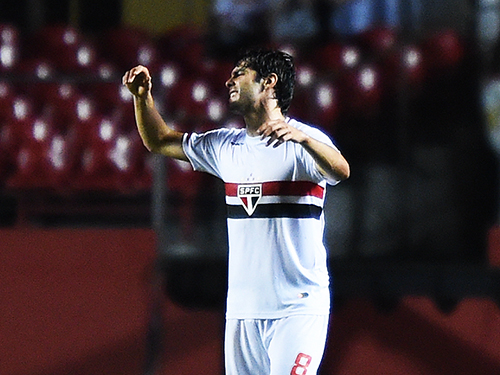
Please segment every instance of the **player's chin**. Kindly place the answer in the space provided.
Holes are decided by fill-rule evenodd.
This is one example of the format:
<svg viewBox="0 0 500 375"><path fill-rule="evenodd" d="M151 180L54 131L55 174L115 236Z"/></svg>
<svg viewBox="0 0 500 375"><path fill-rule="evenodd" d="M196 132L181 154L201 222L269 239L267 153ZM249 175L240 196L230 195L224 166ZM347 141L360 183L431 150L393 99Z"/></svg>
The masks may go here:
<svg viewBox="0 0 500 375"><path fill-rule="evenodd" d="M238 114L242 114L245 112L243 106L237 101L229 101L228 108L232 113Z"/></svg>

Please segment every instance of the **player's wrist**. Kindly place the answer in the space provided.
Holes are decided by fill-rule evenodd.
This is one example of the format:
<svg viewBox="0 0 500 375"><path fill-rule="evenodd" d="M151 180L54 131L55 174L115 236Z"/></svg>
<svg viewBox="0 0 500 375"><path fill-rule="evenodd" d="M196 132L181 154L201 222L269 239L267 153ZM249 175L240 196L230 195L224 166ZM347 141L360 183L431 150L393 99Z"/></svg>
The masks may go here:
<svg viewBox="0 0 500 375"><path fill-rule="evenodd" d="M308 135L304 133L302 133L298 138L298 143L302 145L302 146L306 146L310 145L312 138Z"/></svg>

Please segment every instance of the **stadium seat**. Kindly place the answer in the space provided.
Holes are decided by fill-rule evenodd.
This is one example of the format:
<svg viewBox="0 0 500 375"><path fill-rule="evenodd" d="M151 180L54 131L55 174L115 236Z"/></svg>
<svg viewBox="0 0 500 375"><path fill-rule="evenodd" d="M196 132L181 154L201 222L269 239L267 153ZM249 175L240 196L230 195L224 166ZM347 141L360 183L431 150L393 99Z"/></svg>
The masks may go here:
<svg viewBox="0 0 500 375"><path fill-rule="evenodd" d="M0 82L0 120L2 123L10 119L11 115L12 107L14 99L16 95L16 90L15 85L7 82Z"/></svg>
<svg viewBox="0 0 500 375"><path fill-rule="evenodd" d="M37 58L46 59L50 61L58 72L65 73L84 73L93 71L98 61L97 51L90 42L75 28L68 25L62 24L60 25L48 25L43 27L32 35L28 43L30 51L29 58Z"/></svg>
<svg viewBox="0 0 500 375"><path fill-rule="evenodd" d="M44 187L43 181L43 174L44 170L40 162L43 158L43 150L39 147L30 146L22 145L15 155L14 166L14 172L9 177L6 182L6 185L9 189L22 190L36 189Z"/></svg>
<svg viewBox="0 0 500 375"><path fill-rule="evenodd" d="M73 190L72 183L74 180L76 173L80 155L77 148L74 148L70 135L56 134L51 138L49 146L46 150L45 159L47 182L51 188L59 192L72 192Z"/></svg>
<svg viewBox="0 0 500 375"><path fill-rule="evenodd" d="M45 58L33 57L29 57L31 58L26 58L19 62L15 70L18 75L28 78L30 83L26 83L22 84L18 83L19 86L29 89L33 83L43 82L47 82L54 79L56 74L56 69L52 62Z"/></svg>
<svg viewBox="0 0 500 375"><path fill-rule="evenodd" d="M147 161L148 154L136 131L120 134L116 139L110 153L110 157L113 168L114 182L117 190L123 193L142 191L149 189L152 181L151 172L148 168Z"/></svg>
<svg viewBox="0 0 500 375"><path fill-rule="evenodd" d="M409 95L413 96L419 93L426 79L427 73L421 46L406 43L399 46L382 59L381 63L384 85L390 93L397 93L403 90Z"/></svg>
<svg viewBox="0 0 500 375"><path fill-rule="evenodd" d="M306 121L314 121L309 116L314 99L313 100L314 93L312 92L319 73L309 64L296 63L296 82L292 104L289 111L290 116Z"/></svg>
<svg viewBox="0 0 500 375"><path fill-rule="evenodd" d="M377 114L380 107L382 96L384 91L380 69L377 65L369 63L364 63L352 70L345 72L338 80L339 96L341 99L341 108L356 116L367 116L372 117Z"/></svg>
<svg viewBox="0 0 500 375"><path fill-rule="evenodd" d="M12 71L15 69L21 57L21 50L19 36L19 31L14 25L8 24L0 24L0 73L6 73Z"/></svg>
<svg viewBox="0 0 500 375"><path fill-rule="evenodd" d="M210 98L212 98L212 89L208 80L200 78L196 79L191 79L183 81L176 91L174 96L170 98L171 108L171 113L174 113L176 117L182 119L205 118L207 114L207 106Z"/></svg>
<svg viewBox="0 0 500 375"><path fill-rule="evenodd" d="M2 161L0 163L4 173L15 171L17 160L17 156L20 148L30 143L34 139L35 143L46 134L40 126L35 130L33 127L34 123L34 115L31 103L27 97L16 95L9 101L9 105L0 124L0 151Z"/></svg>
<svg viewBox="0 0 500 375"><path fill-rule="evenodd" d="M32 190L37 190L52 191L60 193L72 192L72 184L76 171L77 156L65 137L59 134L55 134L49 138L46 142L33 144L23 144L16 153L14 172L8 178L5 185L11 189L27 191Z"/></svg>
<svg viewBox="0 0 500 375"><path fill-rule="evenodd" d="M0 185L2 185L7 176L12 172L14 164L15 158L19 145L17 136L15 138L14 124L11 122L2 122L0 125L0 155L3 155L0 159Z"/></svg>
<svg viewBox="0 0 500 375"><path fill-rule="evenodd" d="M430 77L448 76L455 73L463 61L466 53L466 45L461 35L454 29L445 28L434 31L425 36L421 44L425 64Z"/></svg>
<svg viewBox="0 0 500 375"><path fill-rule="evenodd" d="M13 122L14 136L17 137L18 146L15 151L14 170L7 182L7 186L11 188L21 189L48 188L47 169L45 164L46 156L52 138L54 134L54 127L50 118L33 116L28 118Z"/></svg>
<svg viewBox="0 0 500 375"><path fill-rule="evenodd" d="M92 112L96 110L91 99L82 94L76 85L68 83L54 83L50 82L39 88L43 92L43 97L38 97L39 103L42 102L42 111L54 119L55 125L61 132L65 132L74 122L84 122L92 116Z"/></svg>
<svg viewBox="0 0 500 375"><path fill-rule="evenodd" d="M359 43L365 54L369 55L371 59L379 59L384 57L393 51L398 46L399 40L399 35L398 30L392 27L384 25L379 25L367 29L360 33L358 37Z"/></svg>
<svg viewBox="0 0 500 375"><path fill-rule="evenodd" d="M79 139L84 141L75 146L80 150L80 159L78 175L75 179L75 190L114 191L124 193L149 188L151 180L146 167L146 151L136 131L130 132L121 129L119 124L107 117L102 117L100 121L96 122L86 130L86 134L80 134Z"/></svg>
<svg viewBox="0 0 500 375"><path fill-rule="evenodd" d="M317 52L313 55L317 57L314 61L310 61L322 75L330 75L337 76L342 73L356 67L361 63L362 57L362 51L357 45L350 43L331 41L332 42L318 48Z"/></svg>
<svg viewBox="0 0 500 375"><path fill-rule="evenodd" d="M183 25L166 32L157 38L156 45L162 60L174 61L180 64L188 75L198 74L203 70L205 62L208 60L205 49L204 36L196 28L189 25Z"/></svg>
<svg viewBox="0 0 500 375"><path fill-rule="evenodd" d="M86 96L92 99L96 110L105 116L115 118L118 122L126 121L127 123L131 121L134 122L134 112L133 99L132 95L125 86L122 85L120 81L112 81L107 80L94 82L86 86L84 90Z"/></svg>
<svg viewBox="0 0 500 375"><path fill-rule="evenodd" d="M323 128L324 130L333 135L337 119L341 112L339 93L337 86L333 82L325 80L318 80L311 91L311 98L309 103L309 112L306 117L315 124Z"/></svg>
<svg viewBox="0 0 500 375"><path fill-rule="evenodd" d="M36 107L34 101L29 97L23 94L19 94L14 97L11 104L10 110L8 114L9 118L9 121L19 122L17 123L29 122L36 114ZM19 129L23 129L21 125L19 125Z"/></svg>
<svg viewBox="0 0 500 375"><path fill-rule="evenodd" d="M225 83L229 78L234 67L234 62L223 59L209 59L205 58L202 66L200 70L202 76L206 78L209 82L215 95L224 97L227 99L228 95L228 91Z"/></svg>
<svg viewBox="0 0 500 375"><path fill-rule="evenodd" d="M18 28L14 24L8 23L0 23L0 44L3 45L7 44L14 45L19 45L20 41L19 40L19 32Z"/></svg>
<svg viewBox="0 0 500 375"><path fill-rule="evenodd" d="M146 66L151 70L155 72L159 61L158 53L155 44L151 38L142 31L127 27L118 27L104 31L98 40L96 46L99 52L102 57L116 66L121 71L125 71L139 64Z"/></svg>

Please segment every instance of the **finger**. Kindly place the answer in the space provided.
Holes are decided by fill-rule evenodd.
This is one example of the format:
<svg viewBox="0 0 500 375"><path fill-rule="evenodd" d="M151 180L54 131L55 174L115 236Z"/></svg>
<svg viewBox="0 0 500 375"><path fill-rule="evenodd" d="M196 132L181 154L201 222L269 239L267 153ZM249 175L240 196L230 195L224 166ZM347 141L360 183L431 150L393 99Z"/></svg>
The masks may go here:
<svg viewBox="0 0 500 375"><path fill-rule="evenodd" d="M133 73L131 70L126 72L123 78L123 82L125 85L131 83L132 83L133 79Z"/></svg>
<svg viewBox="0 0 500 375"><path fill-rule="evenodd" d="M287 141L291 140L291 135L289 134L285 134L285 135L277 139L277 140L273 146L275 148L279 146L284 143L289 142Z"/></svg>
<svg viewBox="0 0 500 375"><path fill-rule="evenodd" d="M145 69L145 68L141 66L137 66L129 71L127 74L127 83L133 83L135 79L141 75L141 73L142 73L146 74Z"/></svg>
<svg viewBox="0 0 500 375"><path fill-rule="evenodd" d="M267 131L272 131L275 127L279 120L270 120L261 125L257 130L258 135L259 134L263 134Z"/></svg>
<svg viewBox="0 0 500 375"><path fill-rule="evenodd" d="M270 136L272 136L273 130L270 128L265 127L267 128L262 129L260 133L261 134L261 138L262 140Z"/></svg>
<svg viewBox="0 0 500 375"><path fill-rule="evenodd" d="M270 135L270 137L267 143L267 146L269 146L275 142L275 141L279 141L283 134L281 133L283 132L275 131Z"/></svg>

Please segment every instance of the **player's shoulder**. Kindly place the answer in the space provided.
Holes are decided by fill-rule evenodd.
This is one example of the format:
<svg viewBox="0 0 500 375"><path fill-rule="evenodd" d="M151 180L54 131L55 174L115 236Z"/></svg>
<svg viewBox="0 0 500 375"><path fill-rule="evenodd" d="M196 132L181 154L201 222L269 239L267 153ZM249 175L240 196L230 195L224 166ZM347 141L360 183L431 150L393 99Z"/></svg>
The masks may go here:
<svg viewBox="0 0 500 375"><path fill-rule="evenodd" d="M205 136L215 138L221 141L233 140L242 137L245 133L245 129L239 128L230 128L223 127L211 130L210 130L204 133Z"/></svg>
<svg viewBox="0 0 500 375"><path fill-rule="evenodd" d="M236 137L240 136L240 135L244 130L245 129L235 128L219 127L221 128L217 128L205 131L200 133L196 132L190 133L191 136L200 137L220 138L220 139Z"/></svg>
<svg viewBox="0 0 500 375"><path fill-rule="evenodd" d="M310 136L315 138L319 140L325 141L326 139L331 140L330 136L325 133L324 131L317 127L313 125L305 123L299 120L293 118L287 117L286 122L287 120L288 124L302 131Z"/></svg>

